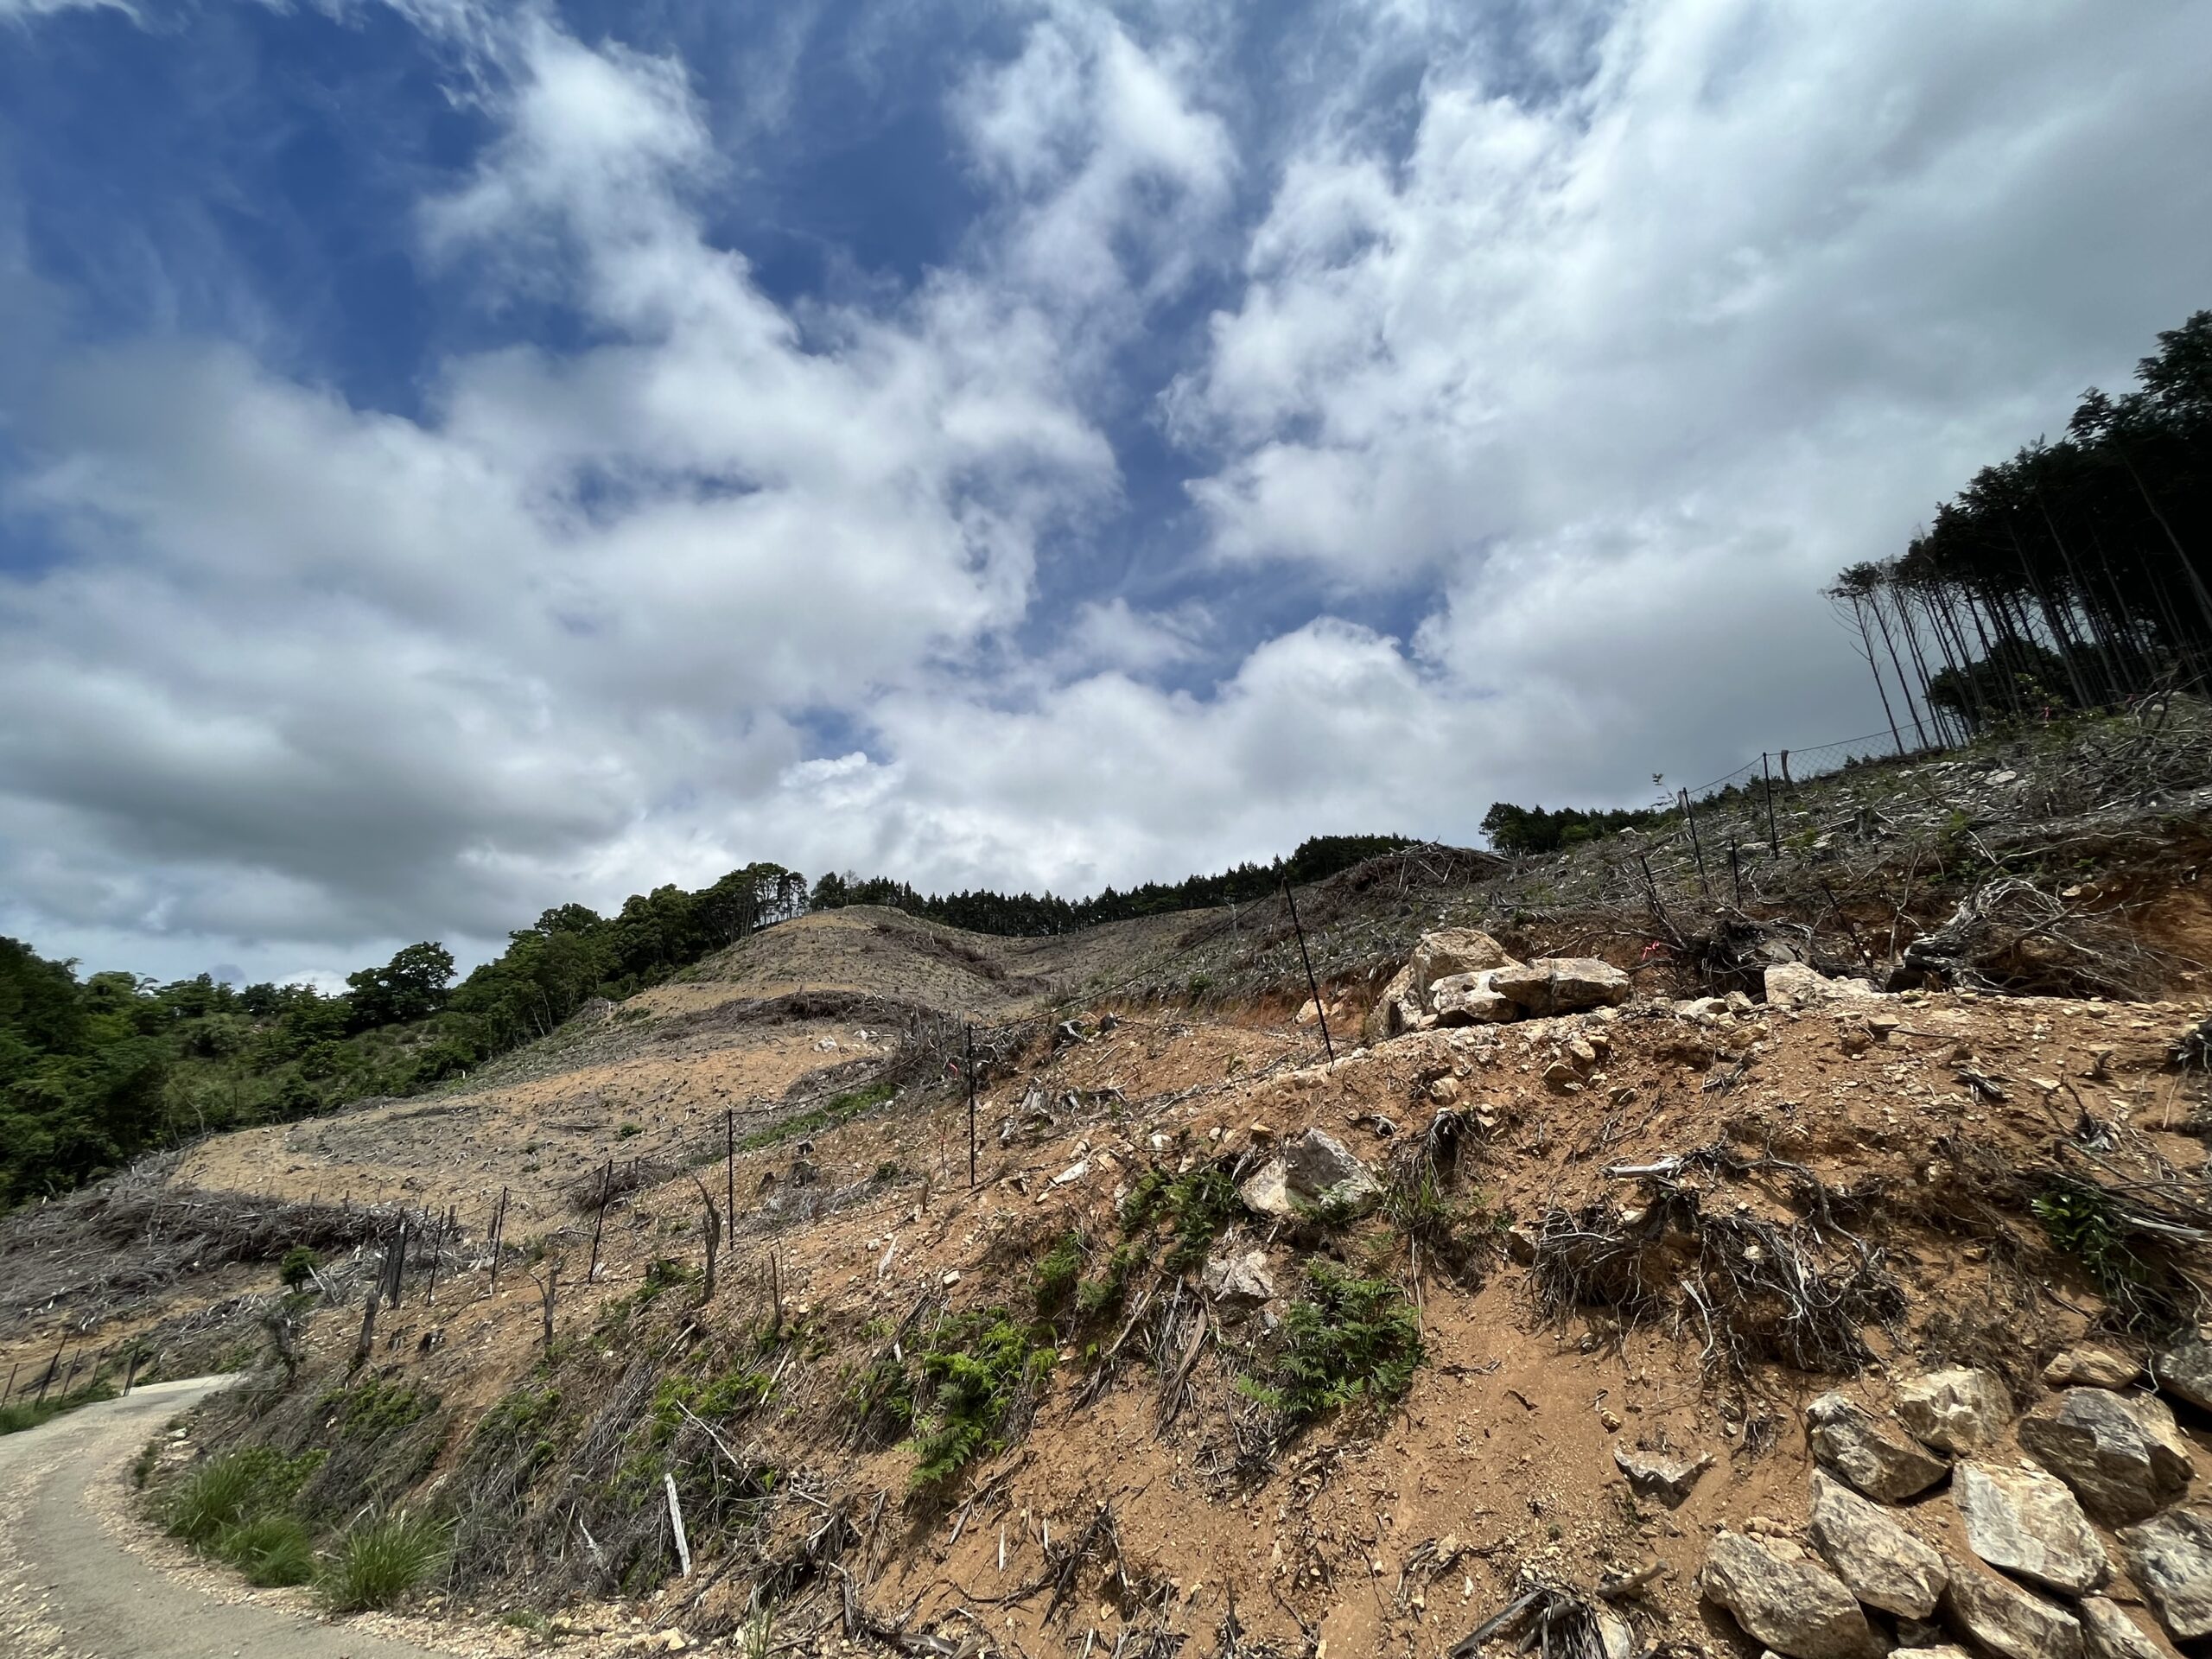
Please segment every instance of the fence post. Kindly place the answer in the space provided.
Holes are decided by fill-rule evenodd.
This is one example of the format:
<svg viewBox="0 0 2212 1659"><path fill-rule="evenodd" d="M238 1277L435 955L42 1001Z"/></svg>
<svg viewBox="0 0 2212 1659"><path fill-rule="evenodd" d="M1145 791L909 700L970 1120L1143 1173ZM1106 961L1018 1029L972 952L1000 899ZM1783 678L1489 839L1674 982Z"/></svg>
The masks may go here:
<svg viewBox="0 0 2212 1659"><path fill-rule="evenodd" d="M971 1020L966 1024L965 1041L967 1085L969 1172L970 1190L976 1187L977 1180L976 1084L973 1037L973 1025Z"/></svg>
<svg viewBox="0 0 2212 1659"><path fill-rule="evenodd" d="M503 1186L496 1205L490 1231L491 1274L487 1296L495 1299L503 1238L504 1221L508 1202L508 1188Z"/></svg>
<svg viewBox="0 0 2212 1659"><path fill-rule="evenodd" d="M590 1258L587 1274L587 1286L595 1282L605 1211L611 1197L611 1183L614 1160L609 1158L603 1174L601 1192L595 1217Z"/></svg>
<svg viewBox="0 0 2212 1659"><path fill-rule="evenodd" d="M726 1211L734 1240L735 1218L734 1202L734 1109L726 1109L725 1116L726 1144Z"/></svg>
<svg viewBox="0 0 2212 1659"><path fill-rule="evenodd" d="M1769 822L1770 849L1778 857L1779 847L1773 799L1772 776L1767 752L1762 752L1762 767L1766 811Z"/></svg>
<svg viewBox="0 0 2212 1659"><path fill-rule="evenodd" d="M1707 899L1711 899L1710 887L1694 812L1688 790L1684 788L1680 792L1682 810L1690 832L1694 857L1700 880L1700 886Z"/></svg>
<svg viewBox="0 0 2212 1659"><path fill-rule="evenodd" d="M1333 1046L1326 1022L1325 1010L1319 993L1318 983L1307 951L1290 883L1286 877L1283 883L1283 889L1314 1005L1326 1055L1331 1064L1334 1061Z"/></svg>
<svg viewBox="0 0 2212 1659"><path fill-rule="evenodd" d="M1737 840L1732 835L1728 846L1728 855L1735 903L1739 911L1742 904L1740 867Z"/></svg>

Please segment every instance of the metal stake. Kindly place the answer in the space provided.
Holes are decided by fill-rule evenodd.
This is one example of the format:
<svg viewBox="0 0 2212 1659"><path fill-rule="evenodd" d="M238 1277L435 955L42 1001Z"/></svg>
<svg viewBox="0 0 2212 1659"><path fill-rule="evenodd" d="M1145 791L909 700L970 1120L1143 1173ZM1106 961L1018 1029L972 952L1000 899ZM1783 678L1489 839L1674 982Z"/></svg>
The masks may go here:
<svg viewBox="0 0 2212 1659"><path fill-rule="evenodd" d="M1317 1017L1328 1059L1333 1064L1333 1046L1326 1022L1325 1011L1319 995L1317 980L1311 963L1290 884L1286 878L1283 883L1283 889L1317 1013Z"/></svg>

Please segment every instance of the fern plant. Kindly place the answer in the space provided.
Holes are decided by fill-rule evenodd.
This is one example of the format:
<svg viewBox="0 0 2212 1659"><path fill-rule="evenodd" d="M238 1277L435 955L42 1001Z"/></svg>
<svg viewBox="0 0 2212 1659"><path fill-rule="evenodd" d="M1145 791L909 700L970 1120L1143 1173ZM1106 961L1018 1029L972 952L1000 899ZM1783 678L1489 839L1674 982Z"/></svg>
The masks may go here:
<svg viewBox="0 0 2212 1659"><path fill-rule="evenodd" d="M1049 1327L1038 1331L1015 1321L1003 1307L994 1307L950 1317L938 1326L919 1363L929 1397L915 1414L916 1487L928 1486L950 1478L978 1456L1003 1447L1008 1424L1052 1368L1056 1357Z"/></svg>
<svg viewBox="0 0 2212 1659"><path fill-rule="evenodd" d="M1387 1280L1365 1278L1326 1261L1316 1261L1307 1269L1308 1294L1293 1304L1284 1320L1281 1343L1264 1376L1240 1376L1236 1387L1276 1419L1280 1433L1290 1435L1324 1415L1357 1405L1378 1412L1403 1397L1425 1357L1417 1313L1396 1285Z"/></svg>

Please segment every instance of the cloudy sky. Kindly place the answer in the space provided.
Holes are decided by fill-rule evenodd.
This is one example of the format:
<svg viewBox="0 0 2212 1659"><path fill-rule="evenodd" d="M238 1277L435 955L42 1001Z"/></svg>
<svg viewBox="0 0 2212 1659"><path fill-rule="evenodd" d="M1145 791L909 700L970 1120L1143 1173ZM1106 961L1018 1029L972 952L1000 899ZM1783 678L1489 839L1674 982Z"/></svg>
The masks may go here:
<svg viewBox="0 0 2212 1659"><path fill-rule="evenodd" d="M501 6L467 0L0 0L0 931L101 968L331 976L427 936L479 956L549 903L707 880L747 860L1071 893L1282 852L1312 832L1382 830L1466 841L1492 799L1613 804L1881 724L1872 690L1817 591L1842 563L1890 554L1972 467L2063 422L2084 385L2122 382L2158 329L2212 302L2212 10L2196 0L1611 0L1094 3L1078 0L632 0Z"/></svg>

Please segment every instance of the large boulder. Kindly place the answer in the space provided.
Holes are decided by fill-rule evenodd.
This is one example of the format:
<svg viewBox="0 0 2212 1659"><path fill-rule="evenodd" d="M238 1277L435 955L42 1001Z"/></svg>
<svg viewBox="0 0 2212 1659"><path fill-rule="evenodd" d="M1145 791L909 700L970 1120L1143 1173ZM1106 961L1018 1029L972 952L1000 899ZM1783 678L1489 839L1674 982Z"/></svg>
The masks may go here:
<svg viewBox="0 0 2212 1659"><path fill-rule="evenodd" d="M2208 1341L2202 1330L2190 1332L2153 1357L2153 1371L2157 1381L2163 1389L2202 1409L2212 1410L2212 1341Z"/></svg>
<svg viewBox="0 0 2212 1659"><path fill-rule="evenodd" d="M1713 1539L1700 1577L1705 1594L1732 1614L1748 1634L1789 1659L1872 1659L1884 1651L1857 1600L1842 1582L1824 1567L1808 1560L1786 1559L1755 1539L1724 1530Z"/></svg>
<svg viewBox="0 0 2212 1659"><path fill-rule="evenodd" d="M2117 1536L2128 1572L2150 1600L2170 1635L2181 1643L2212 1635L2212 1516L2196 1509L2177 1508L2138 1525L2120 1529Z"/></svg>
<svg viewBox="0 0 2212 1659"><path fill-rule="evenodd" d="M1472 928L1452 927L1422 934L1408 963L1414 991L1426 995L1440 980L1504 967L1514 961L1490 934Z"/></svg>
<svg viewBox="0 0 2212 1659"><path fill-rule="evenodd" d="M1310 1209L1356 1216L1373 1208L1382 1194L1380 1182L1369 1167L1333 1136L1315 1127L1285 1145L1281 1153L1249 1177L1238 1191L1244 1204L1258 1213L1280 1217Z"/></svg>
<svg viewBox="0 0 2212 1659"><path fill-rule="evenodd" d="M1519 1005L1490 987L1495 969L1474 973L1452 976L1436 981L1430 988L1431 1004L1437 1025L1445 1027L1510 1022L1522 1017Z"/></svg>
<svg viewBox="0 0 2212 1659"><path fill-rule="evenodd" d="M1363 1036L1370 1045L1418 1029L1427 1015L1419 988L1415 984L1411 964L1401 969L1386 984L1375 1005L1370 1008L1363 1028Z"/></svg>
<svg viewBox="0 0 2212 1659"><path fill-rule="evenodd" d="M2171 1649L2113 1601L2102 1597L2087 1597L2078 1602L2075 1611L2082 1628L2088 1659L2176 1659Z"/></svg>
<svg viewBox="0 0 2212 1659"><path fill-rule="evenodd" d="M2068 1611L1998 1575L1967 1563L1953 1563L1944 1603L1951 1624L1983 1650L1999 1659L2082 1659L2084 1647L2082 1626Z"/></svg>
<svg viewBox="0 0 2212 1659"><path fill-rule="evenodd" d="M1627 1002L1633 992L1629 976L1599 958L1548 957L1500 968L1490 975L1490 988L1506 996L1531 1014L1543 1015L1572 1013Z"/></svg>
<svg viewBox="0 0 2212 1659"><path fill-rule="evenodd" d="M1815 1398L1805 1409L1808 1442L1817 1460L1866 1496L1887 1503L1898 1503L1942 1480L1949 1466L1903 1434L1892 1432L1860 1406L1840 1393L1831 1392Z"/></svg>
<svg viewBox="0 0 2212 1659"><path fill-rule="evenodd" d="M1999 1439L2012 1415L2013 1402L2003 1381L1987 1370L1951 1368L1930 1372L1901 1384L1897 1390L1897 1414L1904 1427L1926 1445L1964 1456L1980 1451Z"/></svg>
<svg viewBox="0 0 2212 1659"><path fill-rule="evenodd" d="M1891 1511L1869 1501L1817 1470L1813 1473L1812 1535L1821 1555L1858 1599L1867 1605L1905 1618L1926 1619L1936 1607L1949 1575L1938 1553L1901 1525Z"/></svg>
<svg viewBox="0 0 2212 1659"><path fill-rule="evenodd" d="M2095 1386L2067 1389L2056 1404L2022 1419L2018 1431L2021 1446L2073 1489L2091 1516L2112 1526L2143 1520L2184 1496L2193 1472L2188 1448L2168 1407L2155 1395L2125 1396Z"/></svg>
<svg viewBox="0 0 2212 1659"><path fill-rule="evenodd" d="M2039 1470L2008 1469L1975 1462L1961 1462L1955 1471L1951 1495L1964 1522L1967 1544L1977 1557L1992 1566L2069 1595L2080 1595L2103 1580L2110 1570L2105 1551L2072 1491L2059 1479Z"/></svg>

